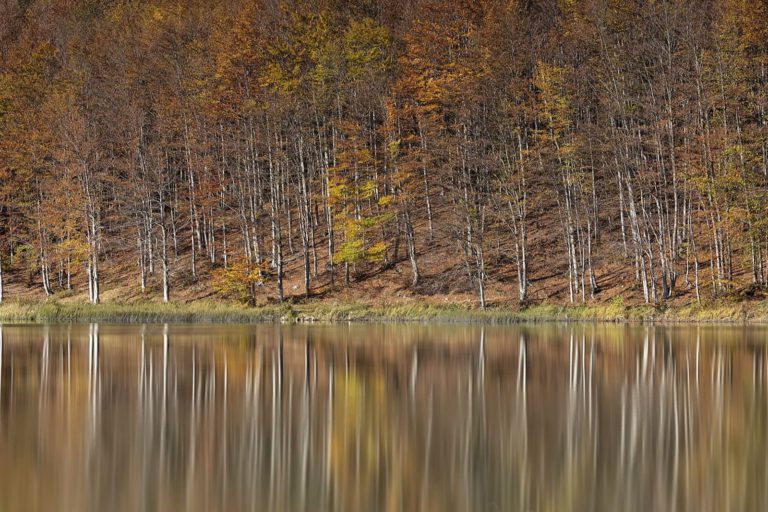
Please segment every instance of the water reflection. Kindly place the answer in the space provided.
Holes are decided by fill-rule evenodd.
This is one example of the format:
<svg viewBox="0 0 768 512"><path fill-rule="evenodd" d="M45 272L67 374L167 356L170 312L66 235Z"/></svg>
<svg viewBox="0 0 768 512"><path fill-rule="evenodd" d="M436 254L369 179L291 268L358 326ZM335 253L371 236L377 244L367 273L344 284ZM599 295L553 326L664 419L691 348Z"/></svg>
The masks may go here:
<svg viewBox="0 0 768 512"><path fill-rule="evenodd" d="M0 510L182 510L219 511L242 510L560 510L765 510L768 503L767 437L768 411L765 328L556 325L500 327L452 326L120 326L94 325L0 326Z"/></svg>

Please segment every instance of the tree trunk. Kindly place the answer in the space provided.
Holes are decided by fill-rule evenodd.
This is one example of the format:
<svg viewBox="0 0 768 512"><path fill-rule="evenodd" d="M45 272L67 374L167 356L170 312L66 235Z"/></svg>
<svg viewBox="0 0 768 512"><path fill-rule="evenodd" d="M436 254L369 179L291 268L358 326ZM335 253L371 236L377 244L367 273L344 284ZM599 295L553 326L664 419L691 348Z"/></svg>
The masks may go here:
<svg viewBox="0 0 768 512"><path fill-rule="evenodd" d="M163 294L163 303L169 303L169 265L167 231L164 221L161 221L162 252L162 261L163 269L162 267L163 274L162 278Z"/></svg>
<svg viewBox="0 0 768 512"><path fill-rule="evenodd" d="M410 216L406 208L404 215L407 249L409 259L412 271L412 281L411 286L415 286L419 283L420 277L419 269L418 265L414 234Z"/></svg>
<svg viewBox="0 0 768 512"><path fill-rule="evenodd" d="M476 253L477 277L478 287L480 306L482 310L486 310L486 297L485 282L486 276L485 274L484 255L482 247L478 246L475 251Z"/></svg>

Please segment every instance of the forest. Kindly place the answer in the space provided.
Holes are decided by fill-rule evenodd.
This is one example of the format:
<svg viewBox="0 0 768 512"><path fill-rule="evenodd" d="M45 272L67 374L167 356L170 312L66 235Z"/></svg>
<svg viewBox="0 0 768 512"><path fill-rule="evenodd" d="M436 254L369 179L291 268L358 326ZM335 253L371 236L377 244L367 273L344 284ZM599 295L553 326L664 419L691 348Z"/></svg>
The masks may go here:
<svg viewBox="0 0 768 512"><path fill-rule="evenodd" d="M81 296L91 302L142 299L165 302L210 297L259 304L329 298L380 300L467 300L476 305L632 301L639 303L699 302L728 297L765 297L768 269L768 0L0 0L0 299Z"/></svg>

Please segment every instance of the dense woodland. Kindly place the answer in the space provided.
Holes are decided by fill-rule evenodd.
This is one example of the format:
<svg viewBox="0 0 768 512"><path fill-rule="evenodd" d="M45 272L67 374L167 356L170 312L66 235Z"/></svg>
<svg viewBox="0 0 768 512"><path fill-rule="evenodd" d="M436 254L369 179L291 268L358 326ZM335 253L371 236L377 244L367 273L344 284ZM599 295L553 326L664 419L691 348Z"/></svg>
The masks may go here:
<svg viewBox="0 0 768 512"><path fill-rule="evenodd" d="M250 302L296 300L389 276L414 294L436 292L423 284L427 276L472 295L485 308L490 284L507 283L511 301L536 301L537 277L554 274L563 286L552 297L575 303L611 299L608 278L631 284L638 300L657 304L682 296L701 301L746 289L757 291L768 284L768 5L765 0L223 0L0 0L0 300L9 277L48 296L78 289L97 304L106 285L127 286L168 302L181 289L200 282L221 296ZM439 260L442 276L430 267Z"/></svg>

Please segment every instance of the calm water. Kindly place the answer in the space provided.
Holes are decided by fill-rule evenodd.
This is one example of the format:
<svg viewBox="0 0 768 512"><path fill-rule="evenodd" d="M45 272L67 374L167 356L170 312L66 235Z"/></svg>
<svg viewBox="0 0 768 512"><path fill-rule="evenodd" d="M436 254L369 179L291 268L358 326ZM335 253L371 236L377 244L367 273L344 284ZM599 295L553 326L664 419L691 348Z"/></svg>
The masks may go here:
<svg viewBox="0 0 768 512"><path fill-rule="evenodd" d="M765 510L768 506L768 331L762 328L559 325L498 327L373 325L297 327L225 326L4 325L0 359L0 511L193 511L286 510L410 511Z"/></svg>

